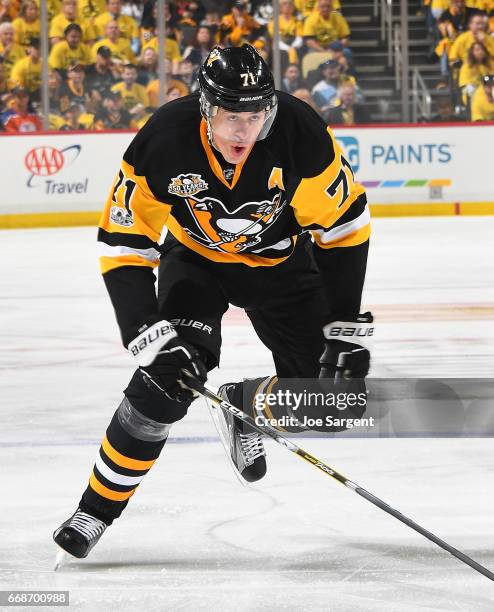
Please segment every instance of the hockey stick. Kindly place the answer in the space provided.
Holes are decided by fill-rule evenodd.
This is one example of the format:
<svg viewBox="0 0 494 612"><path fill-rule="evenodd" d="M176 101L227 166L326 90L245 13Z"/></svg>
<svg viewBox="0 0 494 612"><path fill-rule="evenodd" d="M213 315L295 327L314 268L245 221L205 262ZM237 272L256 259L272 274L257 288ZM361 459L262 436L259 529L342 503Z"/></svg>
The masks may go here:
<svg viewBox="0 0 494 612"><path fill-rule="evenodd" d="M193 390L235 416L256 430L268 436L327 475L333 478L385 512L393 516L401 522L422 535L461 561L488 578L494 582L494 573L465 554L415 522L374 495L335 470L294 443L281 435L269 425L258 426L253 418L220 397L210 389L188 375L184 383Z"/></svg>

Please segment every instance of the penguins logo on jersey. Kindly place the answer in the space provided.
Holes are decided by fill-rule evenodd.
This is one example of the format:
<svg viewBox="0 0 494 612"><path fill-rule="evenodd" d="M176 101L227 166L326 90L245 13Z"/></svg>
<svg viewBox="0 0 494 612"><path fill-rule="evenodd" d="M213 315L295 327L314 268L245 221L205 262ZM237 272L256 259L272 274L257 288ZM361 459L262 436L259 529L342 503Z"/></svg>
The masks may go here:
<svg viewBox="0 0 494 612"><path fill-rule="evenodd" d="M256 245L261 241L261 234L267 230L276 220L286 204L286 200L282 202L282 192L278 192L271 201L251 202L240 205L234 212L229 212L221 201L215 198L207 197L201 199L187 198L188 208L197 226L198 232L186 229L189 236L201 245L211 249L231 253L238 253Z"/></svg>
<svg viewBox="0 0 494 612"><path fill-rule="evenodd" d="M208 189L208 184L202 179L201 175L189 173L190 174L181 174L177 177L173 177L168 187L168 192L179 197L184 197L193 196L200 192Z"/></svg>

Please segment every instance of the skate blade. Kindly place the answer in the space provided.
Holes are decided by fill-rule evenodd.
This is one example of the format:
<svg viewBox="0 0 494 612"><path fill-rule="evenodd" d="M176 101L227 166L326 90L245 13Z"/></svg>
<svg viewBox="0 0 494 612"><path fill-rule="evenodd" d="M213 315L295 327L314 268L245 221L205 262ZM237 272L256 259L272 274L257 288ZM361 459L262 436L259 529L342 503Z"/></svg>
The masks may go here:
<svg viewBox="0 0 494 612"><path fill-rule="evenodd" d="M246 481L239 473L231 457L229 443L224 434L223 430L219 421L220 417L219 412L222 409L218 407L213 402L205 398L206 403L212 420L221 442L229 463L237 479L243 487L250 488L251 484Z"/></svg>
<svg viewBox="0 0 494 612"><path fill-rule="evenodd" d="M64 563L67 557L67 553L63 550L61 550L57 552L57 553L54 566L54 571L57 571Z"/></svg>

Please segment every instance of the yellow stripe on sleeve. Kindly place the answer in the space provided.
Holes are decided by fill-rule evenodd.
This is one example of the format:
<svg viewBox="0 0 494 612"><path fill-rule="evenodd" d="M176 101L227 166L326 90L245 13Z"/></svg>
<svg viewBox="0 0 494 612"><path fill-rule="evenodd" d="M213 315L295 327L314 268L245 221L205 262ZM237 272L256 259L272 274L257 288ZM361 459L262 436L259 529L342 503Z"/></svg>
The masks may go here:
<svg viewBox="0 0 494 612"><path fill-rule="evenodd" d="M159 261L153 262L144 259L138 256L132 255L122 255L124 256L112 257L108 257L104 256L99 258L101 272L104 274L119 267L126 266L150 267L154 268L159 265Z"/></svg>
<svg viewBox="0 0 494 612"><path fill-rule="evenodd" d="M346 236L341 239L326 243L322 241L320 234L316 231L312 232L315 242L320 248L329 249L339 247L347 247L359 245L365 242L369 239L371 226L370 223Z"/></svg>

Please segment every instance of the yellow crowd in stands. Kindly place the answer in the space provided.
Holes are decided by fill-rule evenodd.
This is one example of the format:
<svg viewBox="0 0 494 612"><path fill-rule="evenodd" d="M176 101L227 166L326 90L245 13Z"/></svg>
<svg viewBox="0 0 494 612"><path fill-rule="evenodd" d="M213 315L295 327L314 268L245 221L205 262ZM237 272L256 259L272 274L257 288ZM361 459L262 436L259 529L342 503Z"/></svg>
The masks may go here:
<svg viewBox="0 0 494 612"><path fill-rule="evenodd" d="M75 94L84 87L75 79L70 67L81 66L83 70L96 64L99 50L104 47L110 51L112 73L118 80L129 63L141 69L143 58L152 54L156 58L159 52L159 45L153 20L139 21L144 2L123 2L119 0L47 0L49 50L48 63L51 76L56 71L60 74L68 98L81 101L83 97ZM195 65L200 63L214 44L239 46L246 42L253 44L264 57L268 58L274 30L273 18L265 24L247 12L247 3L235 2L227 14L203 10L201 22L195 21L193 8L202 3L177 0L166 3L165 14L166 27L165 58L169 61L167 98L185 95L189 92L191 83L181 77L181 64L185 52L194 46L189 39L188 47L184 41L184 31L197 30L204 26L210 29L211 35L207 45L196 45ZM15 102L4 97L17 88L25 89L35 104L39 99L42 60L39 49L39 40L41 35L40 0L3 0L0 16L0 92L7 107ZM299 64L305 51L324 51L330 53L330 44L339 40L346 46L351 32L348 24L340 12L340 0L280 0L280 46L287 55L287 62ZM153 110L158 104L159 82L154 78L146 84L118 82L111 89L121 94L124 109L131 111L136 107ZM51 113L50 120L52 127L60 127L65 119L66 110L63 103L59 112ZM146 109L139 120L132 119L136 125L150 116ZM82 124L90 125L89 114L82 112ZM157 9L155 4L152 14L155 22ZM81 30L73 28L75 23Z"/></svg>
<svg viewBox="0 0 494 612"><path fill-rule="evenodd" d="M435 49L436 54L441 58L442 72L449 75L453 84L461 93L461 100L473 121L494 120L494 79L488 78L494 75L494 0L431 0L430 7L441 38Z"/></svg>

